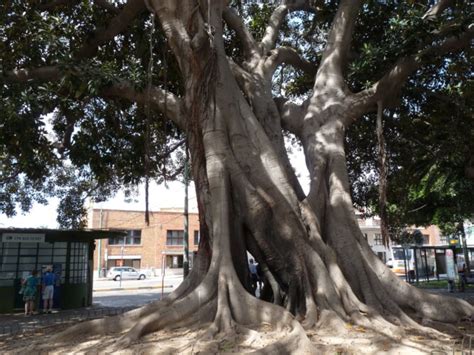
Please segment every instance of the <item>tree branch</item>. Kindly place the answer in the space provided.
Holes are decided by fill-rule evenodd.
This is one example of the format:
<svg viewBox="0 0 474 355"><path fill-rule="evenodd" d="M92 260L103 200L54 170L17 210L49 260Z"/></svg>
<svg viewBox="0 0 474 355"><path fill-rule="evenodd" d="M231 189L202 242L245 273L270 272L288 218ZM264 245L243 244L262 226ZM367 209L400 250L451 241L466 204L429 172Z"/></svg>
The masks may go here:
<svg viewBox="0 0 474 355"><path fill-rule="evenodd" d="M269 56L266 60L264 69L266 76L272 76L277 67L283 63L289 64L290 65L297 69L300 69L306 73L312 76L316 75L317 70L317 66L310 62L303 59L296 50L290 47L283 46L278 48L271 51Z"/></svg>
<svg viewBox="0 0 474 355"><path fill-rule="evenodd" d="M61 71L58 66L45 66L45 67L30 69L16 69L9 72L3 74L4 79L8 82L12 82L23 83L31 81L56 81L60 79L64 75Z"/></svg>
<svg viewBox="0 0 474 355"><path fill-rule="evenodd" d="M304 101L302 104L297 104L286 99L282 97L279 97L274 99L281 118L281 124L283 128L294 134L301 139L303 132L303 119L307 110L309 104L309 100Z"/></svg>
<svg viewBox="0 0 474 355"><path fill-rule="evenodd" d="M79 50L77 54L77 58L88 58L94 56L100 45L112 39L128 27L132 21L140 13L146 9L145 5L143 0L129 0L118 14L112 19L107 27L96 30L94 34Z"/></svg>
<svg viewBox="0 0 474 355"><path fill-rule="evenodd" d="M151 97L152 105L163 113L168 118L177 124L180 128L184 128L184 107L179 98L175 95L160 88L153 87L151 91ZM11 71L4 74L5 81L9 83L24 83L36 81L43 82L56 82L65 76L65 72L60 67L53 66L31 69L20 69ZM146 93L137 91L129 82L120 82L109 87L99 91L99 95L108 98L123 98L141 104L146 103L147 99Z"/></svg>
<svg viewBox="0 0 474 355"><path fill-rule="evenodd" d="M153 107L163 113L166 117L174 122L179 127L184 130L185 126L185 111L184 106L180 98L173 94L157 87L151 87L150 100ZM100 91L101 96L108 98L120 98L135 102L138 104L146 104L148 97L147 93L143 91L138 91L128 82L122 81Z"/></svg>
<svg viewBox="0 0 474 355"><path fill-rule="evenodd" d="M351 107L350 111L352 116L356 118L375 109L375 105L378 100L387 103L397 96L408 77L428 61L424 59L431 59L446 53L462 50L471 44L474 37L474 27L472 24L470 28L459 36L455 36L448 38L441 44L431 46L419 52L418 54L409 56L399 59L391 69L379 80L369 88L349 97Z"/></svg>
<svg viewBox="0 0 474 355"><path fill-rule="evenodd" d="M247 71L230 58L228 58L228 62L234 76L238 84L240 89L241 89L245 96L249 97L256 89L255 80L256 80L255 75Z"/></svg>
<svg viewBox="0 0 474 355"><path fill-rule="evenodd" d="M226 8L223 13L223 19L232 30L234 30L241 41L243 45L244 52L247 60L251 60L258 53L258 49L257 44L251 33L249 32L247 27L244 23L241 17L237 14L235 10L231 8Z"/></svg>
<svg viewBox="0 0 474 355"><path fill-rule="evenodd" d="M266 28L265 33L260 43L261 51L262 54L266 53L275 47L278 36L279 31L284 21L287 14L294 11L301 10L305 10L313 12L316 10L310 6L309 1L305 0L289 0L287 1L283 1L283 3L275 8L270 18L268 26Z"/></svg>
<svg viewBox="0 0 474 355"><path fill-rule="evenodd" d="M337 11L330 30L327 43L322 56L321 63L315 83L315 88L320 86L323 87L328 83L327 76L332 76L336 78L331 84L336 87L344 87L345 83L343 76L343 70L347 60L355 22L357 18L357 14L361 5L361 0L342 0Z"/></svg>
<svg viewBox="0 0 474 355"><path fill-rule="evenodd" d="M202 25L199 20L199 16L196 16L194 9L190 8L191 2L171 0L149 0L149 4L155 13L168 40L168 44L173 52L178 63L183 77L187 77L190 65L189 61L192 56L192 45L196 38L191 39L188 29L194 18ZM204 28L198 28L195 37L202 37L200 34L204 33ZM184 23L182 19L186 19L189 23Z"/></svg>
<svg viewBox="0 0 474 355"><path fill-rule="evenodd" d="M422 18L423 19L430 20L435 18L439 16L444 10L452 5L453 5L454 1L452 0L439 0L436 4L429 9Z"/></svg>

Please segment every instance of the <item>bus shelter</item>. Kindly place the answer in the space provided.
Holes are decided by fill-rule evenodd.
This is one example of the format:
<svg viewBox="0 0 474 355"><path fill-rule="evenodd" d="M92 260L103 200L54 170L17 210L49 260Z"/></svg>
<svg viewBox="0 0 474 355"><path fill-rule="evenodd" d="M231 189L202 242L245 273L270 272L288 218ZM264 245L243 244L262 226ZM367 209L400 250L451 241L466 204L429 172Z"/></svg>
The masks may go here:
<svg viewBox="0 0 474 355"><path fill-rule="evenodd" d="M454 261L460 270L465 262L464 257L464 252L462 248L457 246L452 245L450 246L423 246L393 247L393 255L399 255L397 258L404 261L405 277L408 282L419 282L420 279L428 281L431 279L436 279L438 280L445 277L447 272L446 261L446 250L450 249L453 250ZM474 248L468 247L468 255L472 267L474 252Z"/></svg>
<svg viewBox="0 0 474 355"><path fill-rule="evenodd" d="M108 238L112 236L120 237L125 234L119 231L87 230L22 229L0 229L0 313L12 312L16 309L22 309L24 304L20 292L21 281L30 275L32 270L37 270L39 277L48 268L52 269L56 276L55 288L53 304L54 308L66 309L83 307L92 305L93 262L94 240ZM38 306L43 305L39 295Z"/></svg>

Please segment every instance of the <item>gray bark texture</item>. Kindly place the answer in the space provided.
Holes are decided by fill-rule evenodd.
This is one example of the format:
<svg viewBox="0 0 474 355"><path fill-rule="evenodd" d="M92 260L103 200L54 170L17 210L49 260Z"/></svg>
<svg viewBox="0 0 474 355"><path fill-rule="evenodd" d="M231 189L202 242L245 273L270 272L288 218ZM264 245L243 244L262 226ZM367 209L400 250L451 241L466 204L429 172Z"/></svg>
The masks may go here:
<svg viewBox="0 0 474 355"><path fill-rule="evenodd" d="M383 77L380 85L360 93L353 93L348 89L343 76L355 20L362 1L341 0L318 71L308 68L315 76L313 96L301 105L272 99L271 78L276 66L285 60L307 67L307 63L293 58L294 53L287 49L275 53L275 35L285 13L310 6L304 0L277 8L261 43L257 43L224 1L202 1L150 0L147 5L155 14L167 36L185 79L185 93L182 98L172 98L168 116L187 132L191 154L193 176L197 190L202 239L196 263L190 275L177 290L164 300L114 318L80 324L58 335L58 339L64 340L80 331L93 334L115 332L123 334L116 346L125 347L145 334L170 326L186 326L200 322L209 322L209 335L231 332L265 322L288 331L288 336L262 352L299 353L315 351L304 330L315 327L322 331L341 332L347 322L398 337L409 329L433 334L437 332L423 326L421 320L452 322L473 314L473 307L464 301L425 293L399 279L374 255L358 227L351 200L344 147L345 130L363 114L375 109L383 94L381 85L388 85ZM311 182L309 194L303 193L286 154L282 132L283 127L295 134L303 145ZM245 63L237 64L226 57L222 36L224 20L241 37L246 57ZM251 294L246 252L251 252L262 266L268 282L259 300ZM398 64L403 68L386 88L390 95L418 65L408 58L409 66L402 59ZM132 99L138 95L116 87L105 94L112 96L126 95ZM162 97L158 91L155 106L160 108Z"/></svg>

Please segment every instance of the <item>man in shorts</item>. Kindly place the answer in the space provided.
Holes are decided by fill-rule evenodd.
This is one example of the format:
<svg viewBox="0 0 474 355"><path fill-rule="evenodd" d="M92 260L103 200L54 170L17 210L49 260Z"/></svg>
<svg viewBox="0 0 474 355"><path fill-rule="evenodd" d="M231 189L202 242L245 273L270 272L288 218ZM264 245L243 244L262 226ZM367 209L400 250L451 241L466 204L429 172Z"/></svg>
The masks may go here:
<svg viewBox="0 0 474 355"><path fill-rule="evenodd" d="M54 292L55 276L51 269L52 268L48 268L43 276L42 284L43 292L42 297L43 295L43 312L46 313L52 313L53 301Z"/></svg>

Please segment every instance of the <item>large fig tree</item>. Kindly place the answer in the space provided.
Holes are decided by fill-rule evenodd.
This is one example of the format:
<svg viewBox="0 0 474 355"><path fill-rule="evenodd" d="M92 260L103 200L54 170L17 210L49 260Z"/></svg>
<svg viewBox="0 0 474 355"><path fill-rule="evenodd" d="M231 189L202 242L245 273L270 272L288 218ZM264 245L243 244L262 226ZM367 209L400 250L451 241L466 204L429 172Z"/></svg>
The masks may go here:
<svg viewBox="0 0 474 355"><path fill-rule="evenodd" d="M118 317L76 325L61 336L87 332L122 333L119 344L126 345L151 332L167 327L209 321L209 335L267 322L275 326L289 326L290 334L266 350L300 351L313 349L303 328L338 329L348 322L396 336L402 328L429 331L416 320L451 322L472 314L474 308L467 303L423 292L399 279L374 255L359 228L354 214L346 162L345 135L371 114L401 105L416 112L424 107L403 94L405 86L413 86L422 70L429 69L426 75L447 76L446 65L466 61L473 34L468 4L447 0L419 2L340 0L293 0L265 3L217 0L152 0L102 1L51 0L47 1L13 1L2 4L1 47L2 91L2 205L10 210L26 191L42 191L57 171L66 187L69 181L82 182L71 192L101 195L122 184L129 185L168 174L166 161L179 144L184 133L190 152L193 178L196 186L201 226L201 238L197 260L189 277L168 298ZM288 157L284 139L289 135L303 147L310 178L309 193L303 192ZM250 252L262 267L267 281L259 299L252 295L246 254ZM50 112L52 132L43 123ZM426 84L417 86L428 92L437 88Z"/></svg>

